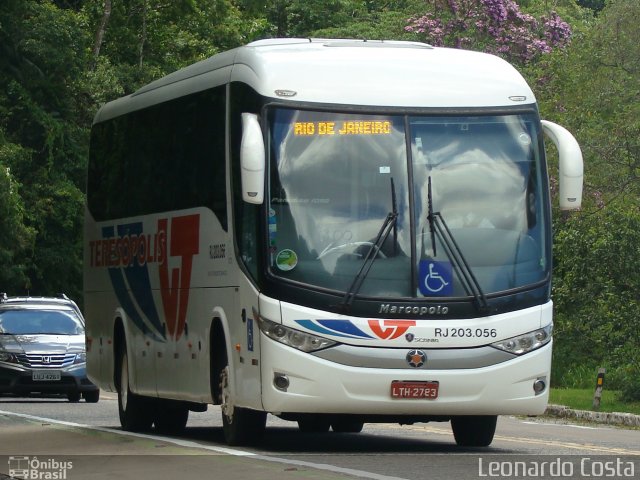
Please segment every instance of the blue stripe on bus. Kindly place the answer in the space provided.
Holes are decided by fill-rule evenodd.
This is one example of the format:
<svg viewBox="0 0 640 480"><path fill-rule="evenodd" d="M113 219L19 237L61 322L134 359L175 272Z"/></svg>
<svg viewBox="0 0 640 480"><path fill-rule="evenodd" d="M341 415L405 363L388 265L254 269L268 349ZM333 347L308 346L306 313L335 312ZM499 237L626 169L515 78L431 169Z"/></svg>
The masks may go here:
<svg viewBox="0 0 640 480"><path fill-rule="evenodd" d="M141 265L136 261L132 261L124 270L125 275L133 296L140 309L159 334L163 337L165 336L161 321L153 298L147 263ZM118 225L118 234L120 237L129 236L133 234L142 236L143 231L141 222L137 223Z"/></svg>
<svg viewBox="0 0 640 480"><path fill-rule="evenodd" d="M373 338L373 337L365 333L348 320L327 319L325 320L317 320L317 323L311 320L296 320L296 323L308 329L321 334L328 335L350 338Z"/></svg>
<svg viewBox="0 0 640 480"><path fill-rule="evenodd" d="M120 305L136 327L145 334L149 333L155 338L161 340L165 337L162 328L155 332L151 331L139 314L128 291L128 290L121 267L109 267L108 271L112 286ZM114 226L102 227L102 232L103 238L114 238ZM146 270L146 267L140 267ZM147 277L148 280L148 272Z"/></svg>

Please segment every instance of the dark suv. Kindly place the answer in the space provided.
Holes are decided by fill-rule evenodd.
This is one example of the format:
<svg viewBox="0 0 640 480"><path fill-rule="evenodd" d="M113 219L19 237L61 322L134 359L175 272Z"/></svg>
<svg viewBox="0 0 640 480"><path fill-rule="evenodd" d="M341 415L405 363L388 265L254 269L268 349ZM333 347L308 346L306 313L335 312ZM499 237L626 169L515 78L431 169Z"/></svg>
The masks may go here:
<svg viewBox="0 0 640 480"><path fill-rule="evenodd" d="M46 394L50 393L65 394L70 401L77 402L83 396L86 402L98 403L100 390L86 377L85 321L78 306L64 294L59 297L7 297L5 293L0 293L0 393L25 394L37 393Z"/></svg>

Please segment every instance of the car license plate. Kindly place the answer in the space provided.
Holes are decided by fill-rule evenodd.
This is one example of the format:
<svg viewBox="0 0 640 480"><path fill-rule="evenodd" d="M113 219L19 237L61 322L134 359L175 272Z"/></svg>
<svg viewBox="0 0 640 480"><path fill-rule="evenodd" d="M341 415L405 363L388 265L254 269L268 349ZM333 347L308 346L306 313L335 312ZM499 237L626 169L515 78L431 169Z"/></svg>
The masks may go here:
<svg viewBox="0 0 640 480"><path fill-rule="evenodd" d="M36 370L38 371L33 371L32 376L33 381L61 381L61 371L48 371Z"/></svg>
<svg viewBox="0 0 640 480"><path fill-rule="evenodd" d="M391 386L391 397L395 399L423 399L432 400L438 398L439 388L439 382L435 381L392 381Z"/></svg>

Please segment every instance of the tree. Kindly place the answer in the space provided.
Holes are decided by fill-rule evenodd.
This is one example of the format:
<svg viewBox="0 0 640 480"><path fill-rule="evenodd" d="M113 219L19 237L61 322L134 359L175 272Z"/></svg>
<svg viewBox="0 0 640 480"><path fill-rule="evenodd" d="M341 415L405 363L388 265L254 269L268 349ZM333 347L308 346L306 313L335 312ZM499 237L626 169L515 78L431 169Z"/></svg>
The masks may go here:
<svg viewBox="0 0 640 480"><path fill-rule="evenodd" d="M640 240L640 209L637 202L628 203L614 202L593 213L574 216L564 222L555 235L554 256L557 260L554 265L555 277L553 295L556 310L555 349L556 370L559 374L555 381L561 381L563 373L575 365L589 366L593 371L600 366L607 366L612 388L635 388L640 390L640 352L637 347L640 343Z"/></svg>
<svg viewBox="0 0 640 480"><path fill-rule="evenodd" d="M74 10L59 8L50 2L8 0L0 5L0 33L4 54L0 62L0 126L3 131L2 163L9 175L10 200L7 221L24 240L11 245L11 269L17 272L7 291L25 294L25 288L42 295L64 291L79 296L80 279L81 237L80 220L83 209L82 188L84 177L87 139L86 130L78 127L78 84L85 62L85 34Z"/></svg>
<svg viewBox="0 0 640 480"><path fill-rule="evenodd" d="M611 0L589 29L580 33L579 41L565 51L552 56L543 64L538 65L536 79L532 82L541 98L551 100L542 106L545 116L560 120L574 132L583 148L587 170L587 206L601 207L616 198L637 199L640 194L640 60L640 35L634 21L640 13L640 4L634 0Z"/></svg>
<svg viewBox="0 0 640 480"><path fill-rule="evenodd" d="M111 16L112 6L111 0L105 0L103 9L99 24L96 30L94 44L93 48L92 53L94 60L94 67L97 62L105 35L108 24Z"/></svg>
<svg viewBox="0 0 640 480"><path fill-rule="evenodd" d="M248 36L243 29L249 24L242 23L240 13L229 0L181 0L170 2L163 0L123 0L119 1L87 0L82 10L83 18L93 31L93 70L86 75L91 87L88 91L93 94L93 88L112 94L106 98L112 99L124 93L131 93L141 86L164 75L223 50L237 46Z"/></svg>
<svg viewBox="0 0 640 480"><path fill-rule="evenodd" d="M7 163L15 163L27 153L17 145L8 143L0 130L0 266L0 289L10 291L17 286L27 289L31 287L26 272L26 259L33 250L35 231L24 224L24 207L19 192L19 185Z"/></svg>
<svg viewBox="0 0 640 480"><path fill-rule="evenodd" d="M379 2L371 1L367 2L367 8L356 15L346 24L336 25L311 32L312 36L332 38L378 39L387 40L416 40L415 34L408 32L404 28L409 17L418 15L424 9L424 1L416 0L393 2Z"/></svg>
<svg viewBox="0 0 640 480"><path fill-rule="evenodd" d="M556 347L554 359L557 381L577 366L607 366L611 385L623 389L629 397L640 398L640 359L638 355L640 306L640 144L640 36L633 20L640 14L640 4L634 0L610 0L600 14L589 22L589 28L579 32L579 40L563 52L557 52L538 65L535 86L541 98L550 99L541 105L545 116L561 122L578 137L585 160L585 199L583 211L569 218L557 217L555 228L553 296L556 310Z"/></svg>
<svg viewBox="0 0 640 480"><path fill-rule="evenodd" d="M338 27L346 25L362 14L366 12L366 6L362 1L354 0L277 0L273 1L257 0L244 0L239 2L247 15L263 19L269 27L264 33L266 37L308 37L311 33L327 28Z"/></svg>
<svg viewBox="0 0 640 480"><path fill-rule="evenodd" d="M415 33L416 37L436 46L448 46L458 48L467 48L497 54L514 63L525 64L532 62L543 54L550 53L552 49L565 47L569 42L571 35L571 28L554 10L537 18L530 14L523 12L514 0L433 0L427 13L410 18L405 28L409 32Z"/></svg>
<svg viewBox="0 0 640 480"><path fill-rule="evenodd" d="M98 107L104 102L134 91L143 84L186 65L243 42L244 26L239 13L229 0L181 0L173 2L150 0L3 0L0 4L0 216L0 280L2 289L12 293L52 294L64 291L76 298L81 297L82 267L82 223L84 204L85 173L91 121Z"/></svg>
<svg viewBox="0 0 640 480"><path fill-rule="evenodd" d="M602 10L606 4L606 0L577 0L578 5L582 6L580 7L588 8L594 11L594 12L598 12Z"/></svg>

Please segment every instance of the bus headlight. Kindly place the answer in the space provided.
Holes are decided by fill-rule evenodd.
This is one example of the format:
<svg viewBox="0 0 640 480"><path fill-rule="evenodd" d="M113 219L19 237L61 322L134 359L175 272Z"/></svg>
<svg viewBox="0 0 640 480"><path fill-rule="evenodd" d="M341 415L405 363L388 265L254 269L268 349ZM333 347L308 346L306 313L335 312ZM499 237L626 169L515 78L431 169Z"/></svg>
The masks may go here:
<svg viewBox="0 0 640 480"><path fill-rule="evenodd" d="M266 319L261 316L257 316L259 328L268 337L278 342L308 353L333 346L337 343L331 340L303 332Z"/></svg>
<svg viewBox="0 0 640 480"><path fill-rule="evenodd" d="M521 355L546 345L552 339L552 334L553 324L550 324L545 327L519 336L513 337L490 344L495 348L517 355Z"/></svg>

